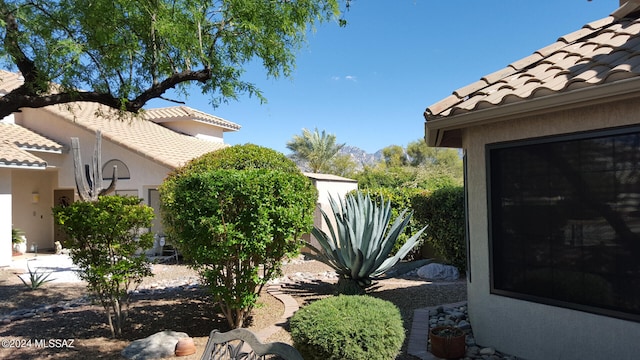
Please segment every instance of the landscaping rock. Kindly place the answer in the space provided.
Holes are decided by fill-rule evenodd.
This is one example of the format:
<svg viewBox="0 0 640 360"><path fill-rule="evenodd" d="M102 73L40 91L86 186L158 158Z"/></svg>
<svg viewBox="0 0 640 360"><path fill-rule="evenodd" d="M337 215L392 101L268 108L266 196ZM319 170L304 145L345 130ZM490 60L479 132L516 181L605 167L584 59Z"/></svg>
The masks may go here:
<svg viewBox="0 0 640 360"><path fill-rule="evenodd" d="M459 279L459 274L458 270L455 266L439 264L440 263L432 263L421 267L418 269L417 274L420 277L428 280L445 281L455 281Z"/></svg>
<svg viewBox="0 0 640 360"><path fill-rule="evenodd" d="M185 333L166 330L152 335L146 338L133 341L129 346L122 350L121 355L126 358L132 360L150 360L173 356L175 351L175 347L179 339L190 337Z"/></svg>
<svg viewBox="0 0 640 360"><path fill-rule="evenodd" d="M479 354L482 355L494 355L496 352L495 348L487 347L485 348L480 349Z"/></svg>

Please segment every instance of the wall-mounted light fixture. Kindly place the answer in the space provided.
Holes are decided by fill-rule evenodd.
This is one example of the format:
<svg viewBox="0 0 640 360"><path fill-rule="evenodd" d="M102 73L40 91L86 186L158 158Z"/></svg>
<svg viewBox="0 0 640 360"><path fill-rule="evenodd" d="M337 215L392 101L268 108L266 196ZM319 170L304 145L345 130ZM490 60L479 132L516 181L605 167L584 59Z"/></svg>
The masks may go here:
<svg viewBox="0 0 640 360"><path fill-rule="evenodd" d="M40 198L40 194L37 192L32 192L31 196L31 200L32 204L36 204L39 203Z"/></svg>

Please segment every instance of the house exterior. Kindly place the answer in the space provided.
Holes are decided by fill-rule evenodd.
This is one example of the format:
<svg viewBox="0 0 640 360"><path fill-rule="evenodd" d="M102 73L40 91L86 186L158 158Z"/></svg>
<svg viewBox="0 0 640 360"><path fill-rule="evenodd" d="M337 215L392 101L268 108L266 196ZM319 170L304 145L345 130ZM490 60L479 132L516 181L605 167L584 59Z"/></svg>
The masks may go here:
<svg viewBox="0 0 640 360"><path fill-rule="evenodd" d="M609 16L591 23L527 57L454 92L425 110L425 139L430 146L462 148L465 154L468 254L468 308L476 342L525 359L634 359L640 354L640 156L640 0L625 1Z"/></svg>
<svg viewBox="0 0 640 360"><path fill-rule="evenodd" d="M330 205L330 198L339 199L343 199L350 192L358 189L357 181L352 179L330 174L310 173L306 172L303 174L310 179L318 191L318 196L317 205L314 214L314 225L328 234L330 233L329 229L322 215L321 210L330 216L330 219L334 220L332 209ZM302 238L313 246L320 249L319 243L311 234L307 234ZM303 248L303 252L307 251Z"/></svg>
<svg viewBox="0 0 640 360"><path fill-rule="evenodd" d="M101 105L93 103L76 103L69 106L64 105L33 109L25 109L0 121L0 266L10 265L12 253L9 233L12 226L20 229L26 234L28 251L52 249L56 240L60 240L63 234L55 230L51 208L55 205L73 201L77 198L70 137L79 137L83 164L89 164L93 155L98 129L102 134L102 145L103 175L105 186L109 184L113 166L117 164L118 174L116 194L133 195L140 197L147 204L159 210L159 198L157 188L168 173L191 159L226 146L223 141L223 133L240 130L240 125L184 106L146 110L141 117L122 120L109 117L110 110ZM0 71L0 94L5 94L21 84L22 80L18 74ZM160 217L156 216L151 231L161 233Z"/></svg>

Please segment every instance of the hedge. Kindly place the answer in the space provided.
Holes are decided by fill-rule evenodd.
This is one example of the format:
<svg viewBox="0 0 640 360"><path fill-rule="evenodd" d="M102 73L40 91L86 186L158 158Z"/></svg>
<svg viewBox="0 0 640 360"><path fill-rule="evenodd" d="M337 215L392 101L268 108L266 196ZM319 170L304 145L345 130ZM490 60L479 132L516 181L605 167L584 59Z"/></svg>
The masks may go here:
<svg viewBox="0 0 640 360"><path fill-rule="evenodd" d="M418 227L429 226L425 233L425 241L433 246L438 257L455 266L462 272L466 272L465 218L464 213L464 187L451 186L436 190L429 194L418 194L412 197L411 206L414 211L414 219Z"/></svg>

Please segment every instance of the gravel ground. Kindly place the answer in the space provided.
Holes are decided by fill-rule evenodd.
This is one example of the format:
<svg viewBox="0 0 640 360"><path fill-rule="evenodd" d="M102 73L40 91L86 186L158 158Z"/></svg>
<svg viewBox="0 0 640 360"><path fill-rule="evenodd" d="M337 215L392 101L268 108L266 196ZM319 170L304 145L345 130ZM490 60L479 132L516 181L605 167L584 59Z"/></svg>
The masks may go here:
<svg viewBox="0 0 640 360"><path fill-rule="evenodd" d="M369 289L369 295L390 301L399 308L406 331L406 336L401 353L396 360L407 360L416 358L406 353L409 332L413 321L414 310L438 305L454 303L466 300L466 282L462 280L451 283L444 283L430 282L413 275L408 275L380 280ZM301 307L311 302L334 294L335 279L327 279L323 280L312 280L286 284L282 285L283 292L293 296ZM284 275L300 273L324 274L332 271L327 265L314 261L294 261L284 267ZM269 338L268 341L280 341L288 343L292 342L290 335L286 330L280 330ZM416 319L416 321L427 321L427 319Z"/></svg>
<svg viewBox="0 0 640 360"><path fill-rule="evenodd" d="M56 353L42 353L40 357L24 351L7 354L0 351L0 358L30 359L35 358L53 358L78 359L91 358L117 359L119 352L130 340L146 336L171 324L172 329L186 332L193 336L199 350L205 346L206 336L215 322L224 327L223 320L211 318L211 302L203 291L177 292L158 291L158 296L140 293L133 302L136 328L132 330L130 338L123 340L108 339L100 306L83 306L72 312L64 312L50 318L35 318L18 321L0 328L0 337L17 336L58 337L61 331L75 330L88 328L83 335L77 335L82 350L77 357L58 357ZM415 309L442 304L452 303L466 300L466 285L464 281L447 284L431 283L415 277L407 276L381 280L370 289L370 295L390 301L400 308L408 338ZM86 284L81 282L71 283L50 283L35 291L27 291L16 275L22 273L22 269L0 269L0 315L19 309L32 307L43 302L51 303L80 297L86 294ZM335 279L329 267L316 261L304 261L297 259L284 265L283 274L295 278L300 275L307 280L281 284L283 291L293 297L301 307L315 300L333 295ZM145 279L140 288L153 289L169 288L179 284L198 282L198 277L195 271L184 265L158 264L153 266L154 277ZM255 310L250 329L255 330L263 329L279 321L284 308L280 302L264 292ZM280 330L266 340L292 343L287 330ZM401 354L397 359L406 360L415 358L406 354L406 340ZM193 360L200 358L197 354L174 359ZM184 329L176 328L176 322L182 322Z"/></svg>

